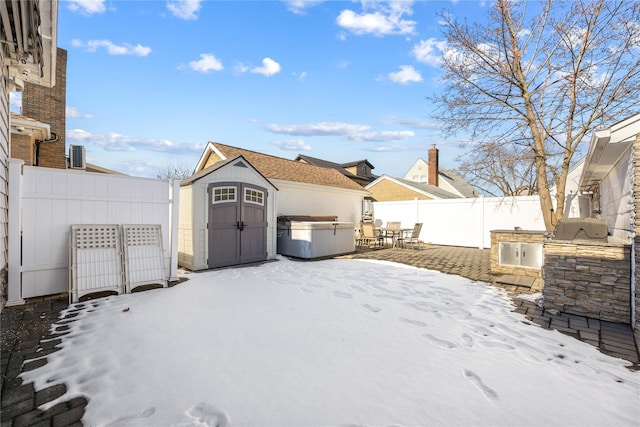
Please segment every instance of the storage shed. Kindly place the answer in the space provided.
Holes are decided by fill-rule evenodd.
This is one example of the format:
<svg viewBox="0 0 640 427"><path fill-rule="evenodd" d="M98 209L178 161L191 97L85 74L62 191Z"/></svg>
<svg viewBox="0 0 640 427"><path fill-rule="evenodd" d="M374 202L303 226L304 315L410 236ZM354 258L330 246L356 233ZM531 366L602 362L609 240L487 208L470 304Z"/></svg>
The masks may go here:
<svg viewBox="0 0 640 427"><path fill-rule="evenodd" d="M276 238L277 226L275 207L277 188L242 156L238 156L231 159L221 161L201 170L180 183L180 195L178 237L178 264L190 270L198 270L257 262L275 258L277 242Z"/></svg>

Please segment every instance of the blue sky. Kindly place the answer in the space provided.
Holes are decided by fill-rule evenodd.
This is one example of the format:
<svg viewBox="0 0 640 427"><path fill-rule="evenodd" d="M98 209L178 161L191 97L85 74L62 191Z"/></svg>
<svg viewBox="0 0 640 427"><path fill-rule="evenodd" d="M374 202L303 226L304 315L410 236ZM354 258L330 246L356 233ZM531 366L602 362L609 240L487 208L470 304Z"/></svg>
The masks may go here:
<svg viewBox="0 0 640 427"><path fill-rule="evenodd" d="M446 10L462 18L480 18L488 7L486 1L243 1L153 0L141 1L61 0L59 5L58 46L68 51L67 76L67 143L85 145L89 162L133 175L155 176L169 165L181 164L193 168L209 140L292 159L300 153L340 163L367 158L375 167L374 173L402 177L418 158L427 158L427 148L436 143L440 151L440 167L456 168L455 156L459 153L459 137L445 140L430 117L431 106L425 97L438 90L439 58L444 47L437 13Z"/></svg>

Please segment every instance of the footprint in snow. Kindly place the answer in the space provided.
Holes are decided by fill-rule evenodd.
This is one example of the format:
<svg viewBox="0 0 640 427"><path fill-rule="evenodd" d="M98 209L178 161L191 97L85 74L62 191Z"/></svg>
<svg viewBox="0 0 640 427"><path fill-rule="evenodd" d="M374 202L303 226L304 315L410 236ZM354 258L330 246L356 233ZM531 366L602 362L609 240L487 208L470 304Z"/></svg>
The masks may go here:
<svg viewBox="0 0 640 427"><path fill-rule="evenodd" d="M458 347L455 343L442 339L439 338L430 334L423 334L424 337L428 339L431 343L437 347L448 349L452 349Z"/></svg>
<svg viewBox="0 0 640 427"><path fill-rule="evenodd" d="M365 309L374 313L377 313L382 310L379 307L373 306L369 304L361 304L361 307L365 308Z"/></svg>
<svg viewBox="0 0 640 427"><path fill-rule="evenodd" d="M335 297L344 298L352 298L352 296L350 293L338 291L334 291L333 294Z"/></svg>
<svg viewBox="0 0 640 427"><path fill-rule="evenodd" d="M107 427L126 425L130 422L139 419L151 417L155 412L155 407L150 407L145 409L139 413L130 415L126 415L118 418L104 425Z"/></svg>
<svg viewBox="0 0 640 427"><path fill-rule="evenodd" d="M192 419L192 426L213 427L227 427L230 425L230 421L227 415L213 406L205 403L200 403L185 413Z"/></svg>
<svg viewBox="0 0 640 427"><path fill-rule="evenodd" d="M483 393L485 397L492 401L498 400L498 395L496 391L484 384L480 376L472 371L465 369L463 371L463 375L466 380L470 382L475 386Z"/></svg>
<svg viewBox="0 0 640 427"><path fill-rule="evenodd" d="M424 322L412 319L404 318L400 318L398 319L401 323L402 322L409 324L413 326L421 327L425 327L428 325Z"/></svg>
<svg viewBox="0 0 640 427"><path fill-rule="evenodd" d="M473 347L474 343L472 336L466 333L465 332L462 336L462 342L464 346L469 347Z"/></svg>

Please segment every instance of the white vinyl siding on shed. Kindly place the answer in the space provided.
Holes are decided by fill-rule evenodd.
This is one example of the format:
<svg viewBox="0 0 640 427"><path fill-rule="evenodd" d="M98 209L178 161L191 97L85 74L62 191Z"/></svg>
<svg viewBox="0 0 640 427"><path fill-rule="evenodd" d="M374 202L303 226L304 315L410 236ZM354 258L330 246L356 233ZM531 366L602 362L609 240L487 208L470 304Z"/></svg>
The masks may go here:
<svg viewBox="0 0 640 427"><path fill-rule="evenodd" d="M272 179L271 181L279 188L277 208L277 216L286 215L319 215L323 216L330 215L337 216L340 222L353 222L357 224L361 221L363 201L366 193L362 191L343 189L339 188Z"/></svg>
<svg viewBox="0 0 640 427"><path fill-rule="evenodd" d="M269 182L252 168L235 166L229 163L189 184L180 186L180 200L178 254L178 263L185 268L196 271L208 268L207 258L208 254L208 231L207 227L208 215L208 198L207 189L209 184L218 182L222 183L239 182L250 184L260 187L269 188L267 196L267 213L268 217L267 234L267 259L274 259L276 255L276 220L274 215L277 192Z"/></svg>

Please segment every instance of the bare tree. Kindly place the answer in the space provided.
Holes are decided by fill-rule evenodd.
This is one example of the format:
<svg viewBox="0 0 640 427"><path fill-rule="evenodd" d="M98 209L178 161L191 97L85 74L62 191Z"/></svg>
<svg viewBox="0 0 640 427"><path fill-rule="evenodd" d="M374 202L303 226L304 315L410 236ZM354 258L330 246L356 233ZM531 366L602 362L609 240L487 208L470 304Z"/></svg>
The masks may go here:
<svg viewBox="0 0 640 427"><path fill-rule="evenodd" d="M530 2L517 0L496 0L492 5L485 24L461 22L448 13L441 14L447 47L443 55L444 91L432 97L439 107L436 116L451 135L463 129L471 132L473 141L483 145L495 141L505 141L518 152L530 154L546 229L551 230L564 213L565 189L570 163L579 145L591 131L602 125L614 123L632 114L640 103L640 6L639 2L620 0L587 0ZM549 190L551 183L557 187L555 210Z"/></svg>
<svg viewBox="0 0 640 427"><path fill-rule="evenodd" d="M529 149L498 141L489 141L478 143L469 143L462 146L466 153L457 159L461 163L457 170L470 184L486 194L495 197L504 196L532 195L537 193L535 168L533 162L533 153Z"/></svg>
<svg viewBox="0 0 640 427"><path fill-rule="evenodd" d="M157 174L157 178L166 180L175 178L176 179L184 179L192 175L192 172L185 162L176 159L171 163L167 161L165 169L159 169Z"/></svg>

